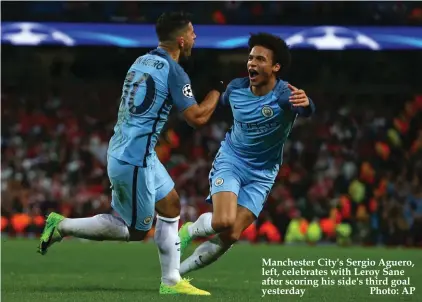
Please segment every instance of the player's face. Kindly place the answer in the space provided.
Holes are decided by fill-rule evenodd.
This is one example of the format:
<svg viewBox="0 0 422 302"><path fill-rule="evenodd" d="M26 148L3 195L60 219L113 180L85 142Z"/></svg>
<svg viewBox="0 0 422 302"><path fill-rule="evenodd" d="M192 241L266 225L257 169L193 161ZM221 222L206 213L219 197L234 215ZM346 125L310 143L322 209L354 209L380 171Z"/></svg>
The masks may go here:
<svg viewBox="0 0 422 302"><path fill-rule="evenodd" d="M275 74L280 69L280 65L278 64L273 65L273 54L271 50L261 46L254 46L251 51L248 58L247 67L249 74L250 82L251 86L261 86L267 84L269 81Z"/></svg>
<svg viewBox="0 0 422 302"><path fill-rule="evenodd" d="M190 22L188 26L188 27L182 38L180 42L181 51L184 57L189 57L191 54L192 49L194 45L196 37L193 26Z"/></svg>

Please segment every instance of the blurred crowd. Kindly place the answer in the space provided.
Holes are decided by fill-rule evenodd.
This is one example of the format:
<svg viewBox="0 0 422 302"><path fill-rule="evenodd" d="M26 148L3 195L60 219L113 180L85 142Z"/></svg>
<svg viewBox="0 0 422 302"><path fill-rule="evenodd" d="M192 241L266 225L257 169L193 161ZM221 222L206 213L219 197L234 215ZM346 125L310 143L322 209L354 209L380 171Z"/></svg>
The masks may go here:
<svg viewBox="0 0 422 302"><path fill-rule="evenodd" d="M180 10L195 12L193 21L197 24L283 24L296 25L305 24L310 25L323 24L398 25L417 25L422 23L422 5L418 2L387 1L383 2L366 2L362 1L352 2L310 1L289 2L281 1L268 2L254 1L211 1L207 2L199 1L156 2L138 1L52 1L20 2L2 2L2 19L17 21L96 22L154 23L159 15L165 10Z"/></svg>
<svg viewBox="0 0 422 302"><path fill-rule="evenodd" d="M258 220L244 234L244 239L255 242L263 240L273 242L316 241L336 241L340 232L352 242L364 244L420 245L422 240L422 99L417 64L421 64L416 54L399 55L385 54L385 61L377 61L384 55L373 55L326 53L294 52L295 68L292 72L291 81L306 89L317 104L317 115L311 119L298 119L284 150L284 162L265 208ZM52 211L58 211L69 217L84 217L110 211L110 185L106 172L106 154L108 141L113 132L123 78L130 63L136 58L134 51L86 49L81 53L73 51L73 60L66 52L59 61L57 54L48 49L40 50L4 48L3 67L6 81L2 84L1 175L2 201L2 231L11 235L38 235L43 225L44 215ZM182 202L182 221L195 220L202 212L211 210L204 200L209 191L207 179L213 157L232 122L231 111L219 108L208 126L194 131L177 114L172 115L155 150L174 180ZM198 100L206 93L206 70L228 56L219 52L200 51L195 55L197 73L191 73ZM244 75L244 64L229 62L218 69L229 78ZM379 73L379 65L388 62L388 67ZM360 75L363 64L367 67L365 74ZM45 62L50 62L49 68L42 67ZM121 56L123 61L113 62ZM345 232L339 226L346 226Z"/></svg>

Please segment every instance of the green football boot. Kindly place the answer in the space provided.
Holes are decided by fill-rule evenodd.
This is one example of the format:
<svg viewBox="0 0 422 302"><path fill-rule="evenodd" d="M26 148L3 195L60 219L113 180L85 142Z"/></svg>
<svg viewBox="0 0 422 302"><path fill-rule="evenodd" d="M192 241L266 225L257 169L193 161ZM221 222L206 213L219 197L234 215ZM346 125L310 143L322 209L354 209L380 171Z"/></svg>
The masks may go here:
<svg viewBox="0 0 422 302"><path fill-rule="evenodd" d="M48 215L48 216L46 220L43 232L40 239L40 243L38 248L38 252L42 255L46 254L49 247L56 242L60 242L62 239L62 237L58 230L58 227L59 223L65 219L65 217L59 214L53 212Z"/></svg>
<svg viewBox="0 0 422 302"><path fill-rule="evenodd" d="M186 249L190 244L191 243L193 238L189 235L188 228L189 226L193 224L192 222L188 222L184 224L183 224L179 231L179 236L181 243L181 256L182 256Z"/></svg>

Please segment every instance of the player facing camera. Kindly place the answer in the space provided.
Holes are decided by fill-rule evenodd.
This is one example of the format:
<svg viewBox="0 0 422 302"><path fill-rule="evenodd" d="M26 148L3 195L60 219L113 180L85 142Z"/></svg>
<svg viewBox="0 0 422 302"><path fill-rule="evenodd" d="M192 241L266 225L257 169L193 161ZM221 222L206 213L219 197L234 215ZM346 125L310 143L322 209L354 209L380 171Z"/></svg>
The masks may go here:
<svg viewBox="0 0 422 302"><path fill-rule="evenodd" d="M255 93L259 93L256 88L263 87L265 91L269 91L264 87L274 87L277 77L289 67L291 60L289 48L284 40L277 36L266 33L259 33L251 35L248 42L249 50L249 55L247 63L247 67L249 75L250 85Z"/></svg>
<svg viewBox="0 0 422 302"><path fill-rule="evenodd" d="M204 213L194 222L186 222L179 230L182 255L193 239L217 234L213 238L203 243L188 257L183 261L180 267L181 275L203 268L213 263L228 251L239 239L241 235L259 216L271 191L283 160L283 148L298 116L309 117L315 112L315 106L305 92L278 78L278 74L290 65L290 54L286 43L278 37L267 33L251 34L248 45L250 50L247 66L249 77L237 78L230 82L221 98L221 103L232 108L234 122L222 143L215 158L209 175L210 193L205 200L213 205L213 212Z"/></svg>

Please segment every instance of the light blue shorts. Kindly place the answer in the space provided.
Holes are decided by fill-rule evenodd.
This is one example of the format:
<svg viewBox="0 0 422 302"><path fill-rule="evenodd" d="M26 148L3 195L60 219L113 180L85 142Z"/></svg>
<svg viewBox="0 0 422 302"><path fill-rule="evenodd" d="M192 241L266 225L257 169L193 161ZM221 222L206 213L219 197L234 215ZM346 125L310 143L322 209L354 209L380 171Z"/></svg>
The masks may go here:
<svg viewBox="0 0 422 302"><path fill-rule="evenodd" d="M210 189L210 194L205 201L212 203L212 195L221 192L232 192L238 196L238 204L248 209L257 217L261 212L271 190L278 172L278 168L263 170L254 169L248 166L236 156L220 150L215 159L209 175Z"/></svg>
<svg viewBox="0 0 422 302"><path fill-rule="evenodd" d="M148 167L137 167L109 156L108 159L108 174L112 187L112 208L117 212L127 225L138 230L147 231L151 229L155 210L155 203L167 196L174 187L174 183L170 176L165 168L156 156Z"/></svg>

